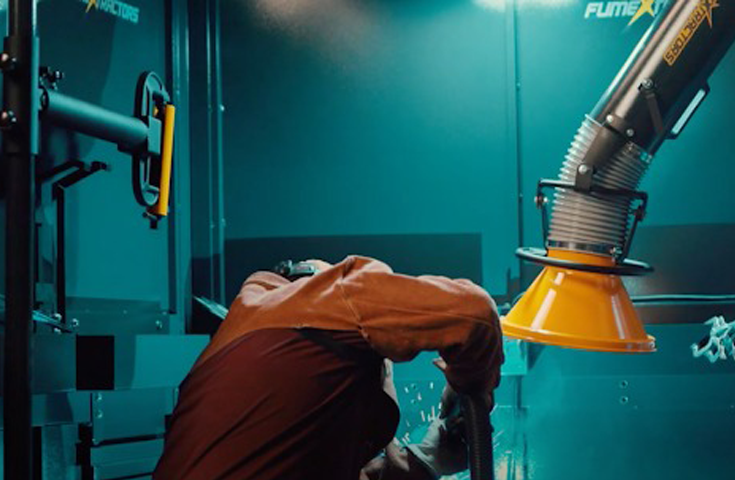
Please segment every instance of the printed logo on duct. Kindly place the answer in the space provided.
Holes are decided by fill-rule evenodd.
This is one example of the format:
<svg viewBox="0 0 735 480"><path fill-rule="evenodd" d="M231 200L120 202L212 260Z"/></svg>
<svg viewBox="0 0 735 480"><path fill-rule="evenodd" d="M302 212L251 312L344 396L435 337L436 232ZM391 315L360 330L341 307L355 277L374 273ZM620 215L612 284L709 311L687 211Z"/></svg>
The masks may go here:
<svg viewBox="0 0 735 480"><path fill-rule="evenodd" d="M631 25L637 22L642 18L653 18L661 9L667 0L641 0L639 1L593 1L587 3L585 11L584 18L588 20L593 19L603 19L630 18L628 25Z"/></svg>
<svg viewBox="0 0 735 480"><path fill-rule="evenodd" d="M88 13L93 10L96 10L116 17L120 19L138 25L140 13L140 8L129 4L119 0L80 0L81 2L86 4L86 12Z"/></svg>
<svg viewBox="0 0 735 480"><path fill-rule="evenodd" d="M713 28L713 10L719 6L719 0L700 0L698 5L688 18L684 26L678 34L664 54L664 59L669 66L673 66L676 62L681 54L706 18L710 28Z"/></svg>

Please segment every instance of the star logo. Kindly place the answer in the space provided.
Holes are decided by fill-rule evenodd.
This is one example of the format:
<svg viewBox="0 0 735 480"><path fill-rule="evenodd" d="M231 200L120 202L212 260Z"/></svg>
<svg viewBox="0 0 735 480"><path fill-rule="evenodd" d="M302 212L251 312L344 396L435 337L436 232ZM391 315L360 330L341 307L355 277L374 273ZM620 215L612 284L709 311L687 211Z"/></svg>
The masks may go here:
<svg viewBox="0 0 735 480"><path fill-rule="evenodd" d="M98 8L97 4L97 0L88 0L86 8L86 12L88 13L93 7L96 8Z"/></svg>
<svg viewBox="0 0 735 480"><path fill-rule="evenodd" d="M720 7L719 0L701 0L701 4L705 9L705 15L709 24L710 28L713 28L713 12L714 8Z"/></svg>
<svg viewBox="0 0 735 480"><path fill-rule="evenodd" d="M713 26L713 9L720 7L719 0L699 0L695 9L691 11L687 21L677 35L673 40L664 54L664 60L671 66L673 66L703 23L705 18L711 29Z"/></svg>
<svg viewBox="0 0 735 480"><path fill-rule="evenodd" d="M653 8L654 6L654 0L641 0L640 6L632 18L628 25L631 25L637 21L641 17L647 13L654 17L655 13ZM715 2L718 0L709 0Z"/></svg>

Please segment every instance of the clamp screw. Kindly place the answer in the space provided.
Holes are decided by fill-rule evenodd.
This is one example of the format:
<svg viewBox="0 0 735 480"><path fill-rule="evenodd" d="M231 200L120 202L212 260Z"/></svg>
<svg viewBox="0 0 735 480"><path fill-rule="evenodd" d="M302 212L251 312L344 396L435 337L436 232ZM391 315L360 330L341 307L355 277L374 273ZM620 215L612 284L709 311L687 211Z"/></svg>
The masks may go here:
<svg viewBox="0 0 735 480"><path fill-rule="evenodd" d="M48 85L51 89L56 90L57 88L57 84L60 80L64 79L65 75L62 71L55 70L48 66L40 67L40 77L46 81Z"/></svg>
<svg viewBox="0 0 735 480"><path fill-rule="evenodd" d="M7 110L9 111L2 111L0 114L0 129L5 130L12 128L17 122L17 118L13 111Z"/></svg>
<svg viewBox="0 0 735 480"><path fill-rule="evenodd" d="M9 72L15 69L17 63L17 59L13 57L9 54L7 52L3 52L0 56L0 69L4 72Z"/></svg>
<svg viewBox="0 0 735 480"><path fill-rule="evenodd" d="M606 119L607 123L612 124L615 120L615 119L614 115L610 114L609 113L606 117Z"/></svg>
<svg viewBox="0 0 735 480"><path fill-rule="evenodd" d="M578 167L578 173L582 175L586 175L589 171L589 167L587 165L583 164Z"/></svg>
<svg viewBox="0 0 735 480"><path fill-rule="evenodd" d="M631 128L630 128L626 130L626 135L630 138L634 137L635 135L635 130Z"/></svg>
<svg viewBox="0 0 735 480"><path fill-rule="evenodd" d="M79 320L75 318L74 318L71 320L71 324L72 328L78 328L79 326Z"/></svg>
<svg viewBox="0 0 735 480"><path fill-rule="evenodd" d="M160 320L156 320L155 325L156 329L158 330L162 330L163 328L163 322Z"/></svg>
<svg viewBox="0 0 735 480"><path fill-rule="evenodd" d="M654 83L652 79L648 78L642 81L642 84L641 84L644 89L652 89L654 85Z"/></svg>
<svg viewBox="0 0 735 480"><path fill-rule="evenodd" d="M646 213L646 211L642 204L635 211L634 213L637 220L640 221L644 220Z"/></svg>

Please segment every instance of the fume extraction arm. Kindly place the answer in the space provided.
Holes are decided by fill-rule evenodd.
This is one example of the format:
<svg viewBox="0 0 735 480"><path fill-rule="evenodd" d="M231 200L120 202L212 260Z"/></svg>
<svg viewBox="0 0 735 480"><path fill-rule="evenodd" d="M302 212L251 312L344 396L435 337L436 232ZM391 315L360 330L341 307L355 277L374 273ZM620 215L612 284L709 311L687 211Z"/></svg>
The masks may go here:
<svg viewBox="0 0 735 480"><path fill-rule="evenodd" d="M646 333L620 278L625 275L641 275L653 271L649 265L627 258L637 223L644 218L647 195L637 189L655 154L665 140L677 138L710 90L706 82L735 39L735 2L728 0L671 0L647 31L607 90L579 129L569 149L557 180L540 180L536 200L542 211L546 249L520 248L516 254L523 259L544 265L544 269L503 321L503 330L507 336L540 343L587 350L621 352L655 352L655 339ZM545 193L548 188L555 188L550 202ZM546 214L547 203L551 203L550 219Z"/></svg>

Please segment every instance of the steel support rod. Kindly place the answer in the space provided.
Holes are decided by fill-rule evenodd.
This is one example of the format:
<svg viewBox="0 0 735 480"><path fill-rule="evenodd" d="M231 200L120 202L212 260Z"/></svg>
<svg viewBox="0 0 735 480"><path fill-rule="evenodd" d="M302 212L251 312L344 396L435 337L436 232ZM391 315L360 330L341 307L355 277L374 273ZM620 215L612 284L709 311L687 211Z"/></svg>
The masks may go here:
<svg viewBox="0 0 735 480"><path fill-rule="evenodd" d="M6 195L6 236L5 269L6 309L3 416L4 420L4 477L8 479L31 479L33 467L31 398L31 348L32 316L34 304L33 248L34 244L35 168L34 164L38 146L38 39L36 33L36 0L10 0L8 5L9 35L5 40L2 66L4 71L3 92L3 109L0 121L3 131L1 158Z"/></svg>
<svg viewBox="0 0 735 480"><path fill-rule="evenodd" d="M123 149L129 151L147 147L148 133L148 126L141 120L134 117L121 114L49 89L41 89L41 107L42 117L62 127L114 143Z"/></svg>

